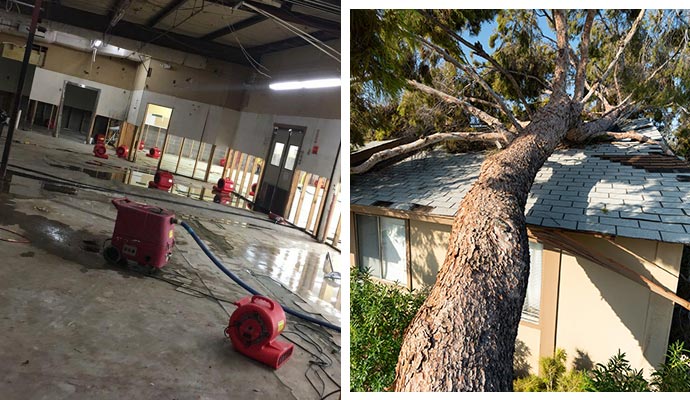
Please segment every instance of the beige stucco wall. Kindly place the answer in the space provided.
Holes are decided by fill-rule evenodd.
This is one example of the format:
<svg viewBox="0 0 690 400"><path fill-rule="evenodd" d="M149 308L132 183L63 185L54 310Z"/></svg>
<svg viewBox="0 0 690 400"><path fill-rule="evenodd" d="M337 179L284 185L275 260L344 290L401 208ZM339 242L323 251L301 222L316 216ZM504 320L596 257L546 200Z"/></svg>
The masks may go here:
<svg viewBox="0 0 690 400"><path fill-rule="evenodd" d="M450 236L451 226L415 220L410 220L410 235L411 257L412 279L412 289L420 288L426 285L433 285L439 269L443 263L448 246L448 240Z"/></svg>
<svg viewBox="0 0 690 400"><path fill-rule="evenodd" d="M618 274L581 258L564 253L562 259L558 306L559 316L556 335L556 347L566 349L569 365L575 360L578 351L582 352L579 358L588 358L592 363L605 362L620 349L624 352L634 368L644 368L647 374L663 361L672 317L673 304L645 287ZM619 238L615 242L654 262L641 262L604 240L581 234L573 235L583 244L651 279L674 293L677 286L682 245L658 243L654 241Z"/></svg>
<svg viewBox="0 0 690 400"><path fill-rule="evenodd" d="M516 371L516 374L538 374L538 363L540 355L539 352L541 340L541 329L538 328L529 324L521 323L518 328L518 333L516 341L516 347L514 356L517 361L518 366L526 367L526 371ZM528 364L525 366L524 363Z"/></svg>
<svg viewBox="0 0 690 400"><path fill-rule="evenodd" d="M621 348L634 368L644 368L647 374L663 360L666 349L673 309L672 303L620 274L573 255L545 246L542 258L542 290L540 320L538 324L521 322L517 338L526 346L525 359L529 363L531 373L538 373L538 357L551 355L555 348L564 348L568 355L568 368L572 368L576 360L580 366L605 362ZM586 247L602 254L649 278L672 292L676 291L683 245L616 237L615 242L648 261L644 262L609 243L604 239L585 234L570 234ZM438 270L444 260L450 228L447 224L424 222L412 219L410 223L412 286L417 288L424 284L433 284ZM356 241L351 241L351 261L356 261ZM351 227L351 239L355 232Z"/></svg>

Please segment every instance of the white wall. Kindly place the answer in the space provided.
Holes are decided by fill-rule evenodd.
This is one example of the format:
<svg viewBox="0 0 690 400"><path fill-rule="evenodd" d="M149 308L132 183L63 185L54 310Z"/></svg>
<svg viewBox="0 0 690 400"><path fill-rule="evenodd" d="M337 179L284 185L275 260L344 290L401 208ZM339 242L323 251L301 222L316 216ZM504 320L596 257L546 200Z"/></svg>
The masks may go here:
<svg viewBox="0 0 690 400"><path fill-rule="evenodd" d="M301 149L302 155L297 166L298 169L324 177L329 178L335 161L340 139L340 120L261 114L246 112L242 112L232 148L258 157L265 158L270 144L274 124L281 124L307 127ZM318 154L310 154L318 131Z"/></svg>
<svg viewBox="0 0 690 400"><path fill-rule="evenodd" d="M124 89L48 70L41 68L36 68L30 96L31 100L37 100L42 102L56 105L60 104L64 82L67 81L101 90L96 114L119 120L126 118L130 105L131 91Z"/></svg>

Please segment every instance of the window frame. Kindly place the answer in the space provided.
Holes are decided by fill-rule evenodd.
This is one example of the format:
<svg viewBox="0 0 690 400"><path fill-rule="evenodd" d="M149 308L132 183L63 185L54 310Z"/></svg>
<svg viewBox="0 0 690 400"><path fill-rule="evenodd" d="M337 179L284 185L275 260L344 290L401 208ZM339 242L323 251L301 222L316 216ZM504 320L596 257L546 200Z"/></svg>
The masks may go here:
<svg viewBox="0 0 690 400"><path fill-rule="evenodd" d="M381 218L388 218L404 222L404 249L405 259L404 268L405 282L377 277L372 274L370 278L389 284L395 284L409 288L412 288L412 281L410 253L410 224L408 219L385 215L373 214L374 213L353 212L354 235L356 255L356 263L358 268L364 268L361 262L361 253L359 227L358 216L376 218L376 223L378 246L378 256L379 266L382 273L384 260L382 258L383 252L381 236L382 235L381 226Z"/></svg>

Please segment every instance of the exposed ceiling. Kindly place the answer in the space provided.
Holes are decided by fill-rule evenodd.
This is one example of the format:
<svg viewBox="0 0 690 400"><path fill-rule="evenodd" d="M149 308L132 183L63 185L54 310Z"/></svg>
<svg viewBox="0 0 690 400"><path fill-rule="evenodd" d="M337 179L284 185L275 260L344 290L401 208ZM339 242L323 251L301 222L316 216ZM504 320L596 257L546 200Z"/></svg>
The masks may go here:
<svg viewBox="0 0 690 400"><path fill-rule="evenodd" d="M111 35L117 36L245 65L249 64L243 48L255 59L267 53L309 45L295 30L305 32L322 41L340 39L340 0L118 0L44 0L41 18L103 33L106 43ZM0 4L26 15L31 15L31 7L23 5L34 1L24 0L18 2L10 0L0 0ZM277 19L284 21L296 29L290 30Z"/></svg>

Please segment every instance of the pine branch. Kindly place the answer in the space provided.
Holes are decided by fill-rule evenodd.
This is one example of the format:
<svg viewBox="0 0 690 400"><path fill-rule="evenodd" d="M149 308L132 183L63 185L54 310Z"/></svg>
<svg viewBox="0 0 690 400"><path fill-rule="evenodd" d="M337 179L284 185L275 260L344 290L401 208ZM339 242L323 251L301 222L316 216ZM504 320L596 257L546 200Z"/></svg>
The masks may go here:
<svg viewBox="0 0 690 400"><path fill-rule="evenodd" d="M408 84L422 92L436 96L451 104L456 104L464 108L469 113L487 124L499 132L497 133L504 135L504 140L507 142L513 141L514 133L509 131L497 118L475 107L471 104L464 100L453 96L413 80L408 80ZM522 128L522 126L516 120L516 124Z"/></svg>
<svg viewBox="0 0 690 400"><path fill-rule="evenodd" d="M479 56L485 59L509 80L515 89L520 101L524 106L530 120L533 118L529 105L519 85L511 73L510 73L494 58L490 55L480 46L471 43L459 35L454 31L444 24L435 16L425 10L418 10L418 12L438 26L439 26L452 37L460 42L472 50Z"/></svg>
<svg viewBox="0 0 690 400"><path fill-rule="evenodd" d="M580 57L577 66L576 73L574 95L573 97L576 102L584 95L584 85L586 68L589 56L589 44L591 35L591 31L596 10L588 10L583 28L579 47L580 51Z"/></svg>
<svg viewBox="0 0 690 400"><path fill-rule="evenodd" d="M553 10L553 15L557 38L558 54L554 74L554 83L553 87L554 91L553 96L557 99L566 94L567 72L568 70L569 46L567 38L567 21L563 10Z"/></svg>
<svg viewBox="0 0 690 400"><path fill-rule="evenodd" d="M422 37L418 35L414 37L423 44L439 54L445 59L466 73L469 77L480 85L500 106L502 111L509 119L519 133L523 133L523 129L507 105L502 97L497 94L483 78L480 77L474 69L469 67L452 56L446 51L437 45L430 42Z"/></svg>
<svg viewBox="0 0 690 400"><path fill-rule="evenodd" d="M612 61L611 61L602 75L592 87L592 88L582 100L582 103L584 103L594 94L593 91L599 88L600 85L607 79L609 74L612 72L613 68L618 62L628 44L632 39L638 28L641 22L645 12L645 9L641 10L624 39L619 45L617 52L614 57Z"/></svg>
<svg viewBox="0 0 690 400"><path fill-rule="evenodd" d="M445 140L490 142L496 144L499 148L508 144L505 140L504 135L497 133L459 132L451 132L447 133L436 133L417 140L413 142L390 149L381 151L374 154L363 163L350 169L350 174L361 174L370 170L379 163L397 156L419 150Z"/></svg>

